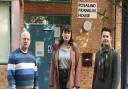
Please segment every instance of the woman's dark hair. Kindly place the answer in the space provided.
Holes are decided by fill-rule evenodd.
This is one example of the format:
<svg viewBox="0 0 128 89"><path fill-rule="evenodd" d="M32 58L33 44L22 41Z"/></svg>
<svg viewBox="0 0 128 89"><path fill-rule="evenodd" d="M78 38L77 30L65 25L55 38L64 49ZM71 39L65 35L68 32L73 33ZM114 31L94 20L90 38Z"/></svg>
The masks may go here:
<svg viewBox="0 0 128 89"><path fill-rule="evenodd" d="M110 33L111 35L111 29L107 27L103 27L101 33L102 36L103 31L106 31Z"/></svg>
<svg viewBox="0 0 128 89"><path fill-rule="evenodd" d="M66 26L62 26L61 29L61 36L59 42L59 46L61 46L63 44L64 40L62 36L62 33L65 32L66 33L67 32L71 32L71 37L69 41L69 44L72 45L73 45L73 41L72 34L71 26L69 25L64 25Z"/></svg>

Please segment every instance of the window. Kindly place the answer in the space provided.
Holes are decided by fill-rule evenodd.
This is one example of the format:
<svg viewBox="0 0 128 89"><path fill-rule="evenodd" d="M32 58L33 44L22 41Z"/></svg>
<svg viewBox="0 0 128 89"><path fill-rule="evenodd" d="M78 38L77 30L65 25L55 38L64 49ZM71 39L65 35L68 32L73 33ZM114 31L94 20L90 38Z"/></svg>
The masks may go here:
<svg viewBox="0 0 128 89"><path fill-rule="evenodd" d="M69 15L33 15L27 14L29 15L25 15L25 23L34 24L51 24L60 25L67 24L71 24L71 16Z"/></svg>
<svg viewBox="0 0 128 89"><path fill-rule="evenodd" d="M29 1L32 2L71 2L71 0L25 0L29 2Z"/></svg>
<svg viewBox="0 0 128 89"><path fill-rule="evenodd" d="M10 52L10 18L9 3L7 2L1 2L0 5L0 23L1 21L0 26L0 42L1 40L0 45L0 63L7 63L9 54Z"/></svg>

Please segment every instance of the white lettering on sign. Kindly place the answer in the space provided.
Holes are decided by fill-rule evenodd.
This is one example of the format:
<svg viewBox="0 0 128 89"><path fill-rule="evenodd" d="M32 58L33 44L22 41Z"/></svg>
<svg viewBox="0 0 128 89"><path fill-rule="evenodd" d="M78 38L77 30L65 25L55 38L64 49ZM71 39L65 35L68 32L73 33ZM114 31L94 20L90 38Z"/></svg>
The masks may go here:
<svg viewBox="0 0 128 89"><path fill-rule="evenodd" d="M93 3L83 2L78 2L78 8L77 13L78 13L77 17L80 18L97 18L97 3Z"/></svg>

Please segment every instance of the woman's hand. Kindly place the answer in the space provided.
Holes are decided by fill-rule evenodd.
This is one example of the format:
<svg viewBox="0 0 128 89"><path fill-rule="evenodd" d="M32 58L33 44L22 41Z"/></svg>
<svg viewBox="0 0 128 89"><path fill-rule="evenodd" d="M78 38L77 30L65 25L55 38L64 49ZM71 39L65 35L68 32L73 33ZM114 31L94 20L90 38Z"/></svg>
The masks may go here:
<svg viewBox="0 0 128 89"><path fill-rule="evenodd" d="M53 87L50 87L50 89L53 89Z"/></svg>

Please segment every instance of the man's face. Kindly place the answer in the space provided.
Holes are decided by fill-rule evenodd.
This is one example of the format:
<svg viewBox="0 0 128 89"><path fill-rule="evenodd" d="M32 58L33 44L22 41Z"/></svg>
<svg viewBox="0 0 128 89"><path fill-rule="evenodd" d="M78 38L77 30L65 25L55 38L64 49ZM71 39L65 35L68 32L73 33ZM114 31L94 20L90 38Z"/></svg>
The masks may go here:
<svg viewBox="0 0 128 89"><path fill-rule="evenodd" d="M110 32L106 31L103 31L102 34L101 38L102 44L106 44L111 45L112 38L111 37Z"/></svg>
<svg viewBox="0 0 128 89"><path fill-rule="evenodd" d="M26 50L29 48L30 44L30 34L28 32L24 32L23 34L22 32L21 39L21 49L25 51Z"/></svg>

